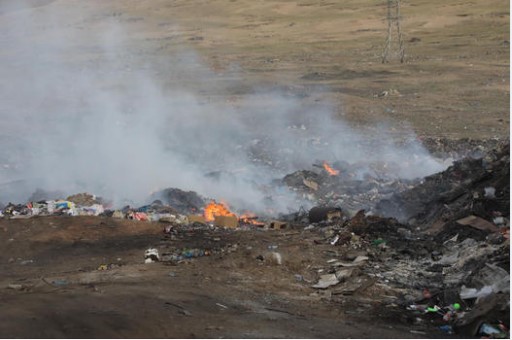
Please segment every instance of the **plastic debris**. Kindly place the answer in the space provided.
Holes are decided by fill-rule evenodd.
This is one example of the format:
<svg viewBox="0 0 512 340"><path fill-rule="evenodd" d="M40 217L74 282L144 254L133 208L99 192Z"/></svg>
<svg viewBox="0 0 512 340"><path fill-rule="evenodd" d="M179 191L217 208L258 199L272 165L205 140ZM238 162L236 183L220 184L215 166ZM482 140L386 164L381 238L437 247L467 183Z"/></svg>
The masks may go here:
<svg viewBox="0 0 512 340"><path fill-rule="evenodd" d="M498 334L503 333L500 330L487 323L483 323L480 327L478 332L480 335L484 335L491 336L495 334Z"/></svg>
<svg viewBox="0 0 512 340"><path fill-rule="evenodd" d="M450 334L454 334L454 331L452 326L450 325L443 325L438 327L440 328L439 329L445 333Z"/></svg>
<svg viewBox="0 0 512 340"><path fill-rule="evenodd" d="M439 313L441 309L437 306L433 306L435 307L427 307L426 310L427 313Z"/></svg>
<svg viewBox="0 0 512 340"><path fill-rule="evenodd" d="M56 286L64 286L69 284L70 283L66 280L62 279L55 279L57 280L53 280L51 283Z"/></svg>
<svg viewBox="0 0 512 340"><path fill-rule="evenodd" d="M457 220L456 222L461 225L468 226L481 230L489 232L494 232L499 231L498 227L497 227L492 223L481 218L473 215L471 215L467 217L462 219Z"/></svg>
<svg viewBox="0 0 512 340"><path fill-rule="evenodd" d="M485 198L494 199L496 196L495 197L496 189L493 187L485 187L484 190L484 196Z"/></svg>
<svg viewBox="0 0 512 340"><path fill-rule="evenodd" d="M342 281L343 281L352 276L353 272L353 271L352 267L348 269L342 269L337 271L333 274L327 274L321 275L319 280L316 284L311 287L319 289L324 289L334 285L336 285Z"/></svg>
<svg viewBox="0 0 512 340"><path fill-rule="evenodd" d="M150 248L145 251L145 263L151 263L155 262L160 261L160 259L158 251L156 248Z"/></svg>
<svg viewBox="0 0 512 340"><path fill-rule="evenodd" d="M185 248L180 250L177 250L171 253L166 253L162 254L161 261L165 261L176 262L182 261L188 259L196 258L204 256L211 256L211 251L206 249L192 248Z"/></svg>
<svg viewBox="0 0 512 340"><path fill-rule="evenodd" d="M334 285L336 285L341 281L337 278L336 274L324 274L326 275L321 275L319 280L316 284L311 287L319 289L324 289Z"/></svg>

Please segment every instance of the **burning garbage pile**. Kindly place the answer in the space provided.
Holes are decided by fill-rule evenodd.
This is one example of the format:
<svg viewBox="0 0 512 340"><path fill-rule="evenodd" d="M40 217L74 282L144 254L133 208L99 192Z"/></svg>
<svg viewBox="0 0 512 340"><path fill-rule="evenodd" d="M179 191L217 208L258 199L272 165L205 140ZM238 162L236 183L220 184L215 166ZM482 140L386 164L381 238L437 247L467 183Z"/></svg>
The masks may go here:
<svg viewBox="0 0 512 340"><path fill-rule="evenodd" d="M247 211L238 215L231 211L227 203L203 198L193 191L185 191L174 188L169 188L157 193L152 194L151 198L157 198L152 203L136 208L127 205L120 209L112 209L112 205L93 195L86 193L75 194L64 199L44 200L22 204L14 204L10 203L0 211L0 217L13 218L29 218L36 216L64 215L69 216L105 216L109 217L142 221L170 223L184 225L195 223L208 224L218 227L236 228L242 226L272 227L276 223L259 221L257 215Z"/></svg>
<svg viewBox="0 0 512 340"><path fill-rule="evenodd" d="M361 210L350 219L339 211L335 217L336 208L316 208L308 217L295 216L302 220L309 219L310 225L304 229L313 235L320 233L322 237L313 241L317 244L332 245L334 254L316 274L317 281L312 287L327 292L332 301L344 303L348 296L380 302L389 318L399 318L410 325L413 333L426 334L434 327L444 334L457 334L467 337L509 338L510 264L510 249L509 144L502 144L480 158L464 158L443 172L427 177L408 190L396 193L376 205L374 209L380 216ZM391 217L381 217L387 214L399 216L401 221Z"/></svg>
<svg viewBox="0 0 512 340"><path fill-rule="evenodd" d="M379 201L390 196L395 193L411 189L420 182L420 179L403 179L392 176L393 172L392 164L375 163L371 164L350 164L346 162L335 162L331 164L324 160L321 165L317 164L312 165L319 170L302 170L286 175L281 182L305 201L309 207L319 205L343 207L346 213L353 216L359 209L372 210Z"/></svg>
<svg viewBox="0 0 512 340"><path fill-rule="evenodd" d="M100 198L87 194L72 195L63 200L42 200L21 205L10 204L2 208L3 218L25 218L48 215L90 215L164 222L165 249L150 248L145 255L145 262L163 261L178 262L235 249L228 241L239 228L293 228L314 247L327 247L325 263L305 267L296 276L319 295L336 303L344 304L350 299L385 309L385 314L409 324L413 333L428 334L434 327L439 333L476 337L508 338L509 334L510 269L510 181L509 143L500 143L470 153L443 171L424 178L403 179L394 175L397 165L392 162L356 163L320 160L315 162L313 169L296 171L274 181L274 194L284 188L296 193L298 206L290 213L260 220L256 214L231 208L228 203L200 196L196 192L170 188L151 194L151 204L135 208L127 206L117 210ZM178 242L185 233L206 234L211 243L182 245ZM278 193L270 199L279 199Z"/></svg>

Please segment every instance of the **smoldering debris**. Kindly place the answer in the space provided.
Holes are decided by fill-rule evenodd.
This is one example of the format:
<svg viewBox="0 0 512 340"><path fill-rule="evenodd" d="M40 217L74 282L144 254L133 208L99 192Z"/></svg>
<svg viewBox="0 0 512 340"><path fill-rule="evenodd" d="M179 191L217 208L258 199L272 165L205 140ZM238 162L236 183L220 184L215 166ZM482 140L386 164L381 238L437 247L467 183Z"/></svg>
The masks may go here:
<svg viewBox="0 0 512 340"><path fill-rule="evenodd" d="M152 201L161 200L162 204L168 205L174 208L178 211L183 214L191 214L196 213L201 211L205 204L205 199L199 196L196 192L190 191L184 191L180 189L176 188L168 188L152 194L149 199Z"/></svg>
<svg viewBox="0 0 512 340"><path fill-rule="evenodd" d="M441 225L450 220L457 220L472 215L476 215L488 220L501 216L509 216L510 212L509 204L510 200L509 183L510 178L509 161L510 154L509 144L501 144L480 158L466 157L444 171L427 177L420 183L410 190L395 193L388 199L380 201L375 211L381 215L394 216L403 221L408 221L423 228ZM491 197L486 194L486 188L494 188L495 194Z"/></svg>
<svg viewBox="0 0 512 340"><path fill-rule="evenodd" d="M509 337L510 261L509 221L510 217L509 176L509 143L497 143L493 148L483 151L480 158L466 157L443 172L430 176L419 182L412 189L399 192L377 203L375 213L386 211L392 205L412 214L400 222L394 218L368 214L362 209L352 218L329 223L314 223L305 229L310 233L319 233L323 236L316 243L333 245L338 253L347 255L357 251L358 256L367 256L369 261L359 272L350 274L350 279L338 280L330 288L331 301L343 303L348 295L371 299L373 303L379 302L386 313L391 318L399 318L410 324L413 329L425 332L427 324L436 326L441 333L458 334L465 337ZM329 261L321 271L335 271L339 261ZM495 187L495 195L485 195L485 188ZM415 224L407 223L412 217Z"/></svg>

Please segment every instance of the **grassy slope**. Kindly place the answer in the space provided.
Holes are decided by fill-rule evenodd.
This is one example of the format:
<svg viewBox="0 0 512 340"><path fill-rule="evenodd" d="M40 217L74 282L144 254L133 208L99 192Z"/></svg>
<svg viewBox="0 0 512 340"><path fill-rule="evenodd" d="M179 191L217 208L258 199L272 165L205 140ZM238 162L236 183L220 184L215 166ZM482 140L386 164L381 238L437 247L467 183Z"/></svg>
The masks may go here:
<svg viewBox="0 0 512 340"><path fill-rule="evenodd" d="M311 95L303 101L329 100L335 103L339 114L352 121L373 124L378 121L391 119L396 126L410 125L421 135L456 137L466 136L478 138L509 135L509 2L504 0L453 1L431 0L403 1L401 10L407 62L401 65L395 57L388 65L380 62L387 31L385 1L354 0L336 1L314 0L291 1L217 0L192 1L184 0L132 0L101 2L76 2L74 6L82 13L80 19L65 15L69 9L70 1L54 1L46 6L53 11L64 9L60 18L72 27L80 27L85 34L101 34L112 17L132 29L127 42L143 55L147 53L170 59L175 51L192 48L212 71L226 78L235 77L242 79L244 86L221 88L214 82L204 80L201 91L209 95L231 96L250 92L255 86L266 84L282 88L290 88ZM85 41L74 58L82 63L97 57L95 49ZM376 98L376 94L395 88L401 95ZM42 32L36 39L44 41L46 33ZM15 19L15 15L8 12L8 18Z"/></svg>

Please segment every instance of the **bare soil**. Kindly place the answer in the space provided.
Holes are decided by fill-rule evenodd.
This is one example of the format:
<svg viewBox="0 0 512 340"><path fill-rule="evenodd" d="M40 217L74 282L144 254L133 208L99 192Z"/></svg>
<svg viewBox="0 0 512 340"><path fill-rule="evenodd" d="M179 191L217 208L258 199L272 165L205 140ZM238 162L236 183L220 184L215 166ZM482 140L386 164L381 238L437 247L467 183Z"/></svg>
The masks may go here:
<svg viewBox="0 0 512 340"><path fill-rule="evenodd" d="M56 337L73 338L163 338L219 338L414 338L426 335L424 326L408 324L393 306L386 306L374 288L362 287L352 295L331 298L328 293L311 287L317 278L315 273L333 256L333 247L328 244L315 244L322 237L320 232L292 228L279 230L183 229L172 238L163 232L164 224L95 217L38 217L30 219L1 220L2 246L0 265L3 275L0 281L2 308L0 312L0 337L40 338ZM168 262L144 263L144 249L156 247L161 255L173 247L211 249L212 255L189 259L176 263ZM282 264L272 260L271 252L280 252ZM443 336L433 326L428 337ZM107 265L108 269L102 271L101 265Z"/></svg>

